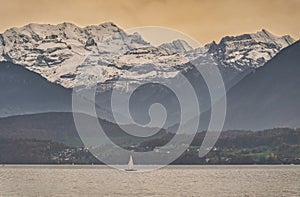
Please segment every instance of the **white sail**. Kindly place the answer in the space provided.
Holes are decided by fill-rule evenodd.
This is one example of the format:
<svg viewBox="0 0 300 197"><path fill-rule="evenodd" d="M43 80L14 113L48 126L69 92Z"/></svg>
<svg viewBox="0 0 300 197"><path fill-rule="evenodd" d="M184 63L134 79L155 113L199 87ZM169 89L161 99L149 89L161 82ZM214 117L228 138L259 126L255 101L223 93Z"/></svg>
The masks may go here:
<svg viewBox="0 0 300 197"><path fill-rule="evenodd" d="M133 170L134 166L132 155L131 154L129 159L128 166L128 170Z"/></svg>

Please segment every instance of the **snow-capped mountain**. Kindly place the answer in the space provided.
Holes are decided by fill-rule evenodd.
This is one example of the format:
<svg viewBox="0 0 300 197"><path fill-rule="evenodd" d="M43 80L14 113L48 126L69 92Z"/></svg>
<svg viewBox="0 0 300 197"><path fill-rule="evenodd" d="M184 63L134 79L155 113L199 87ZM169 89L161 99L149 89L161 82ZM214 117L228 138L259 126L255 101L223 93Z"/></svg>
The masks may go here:
<svg viewBox="0 0 300 197"><path fill-rule="evenodd" d="M16 64L22 65L26 68L39 74L51 82L59 84L67 88L71 88L76 85L75 76L83 80L82 83L89 83L84 79L93 76L97 77L97 82L102 83L122 76L126 76L130 79L137 80L146 77L166 77L175 75L174 71L168 72L170 66L180 65L189 61L185 58L163 49L154 47L147 42L137 33L129 35L112 23L105 23L98 26L89 26L82 28L70 23L64 23L56 25L52 25L30 24L20 28L13 28L6 31L0 36L0 55L2 61L10 61ZM156 64L152 68L156 71L150 70L142 75L133 69L129 70L130 66ZM190 49L187 43L186 48Z"/></svg>
<svg viewBox="0 0 300 197"><path fill-rule="evenodd" d="M99 90L104 91L108 90L110 87L115 86L115 81L121 78L123 79L120 87L120 83L116 88L120 90L128 90L130 84L140 84L144 81L152 82L164 80L170 78L174 78L180 71L175 69L176 66L187 63L189 60L181 55L159 48L150 45L148 46L143 46L139 48L135 48L114 56L107 56L107 59L103 59L102 55L96 52L89 56L80 66L77 71L77 77L76 85L88 85L91 76L94 77L99 84Z"/></svg>
<svg viewBox="0 0 300 197"><path fill-rule="evenodd" d="M142 39L140 35L136 34L128 35L122 30L112 23L105 23L98 26L89 26L82 28L70 23L63 23L56 25L52 25L30 24L20 28L13 28L6 31L0 36L0 47L1 59L25 66L26 68L39 74L51 82L57 83L68 88L73 87L74 83L74 77L77 73L78 67L91 55L96 54L101 60L101 64L107 65L112 63L116 55L122 54L131 49L138 48L150 45Z"/></svg>
<svg viewBox="0 0 300 197"><path fill-rule="evenodd" d="M0 35L0 60L17 64L41 76L50 82L65 87L62 89L92 85L96 80L98 91L95 100L101 112L105 112L105 117L100 116L113 122L110 96L112 88L127 92L133 86L146 82L157 82L176 79L179 73L183 73L193 87L198 98L201 112L210 109L210 96L204 80L192 65L201 66L205 65L216 66L220 69L227 89L233 86L253 69L258 68L273 57L282 49L295 41L289 36L277 37L264 30L253 34L246 34L239 36L224 37L219 43L213 42L202 47L194 49L184 40L176 40L170 43L165 43L157 47L152 45L143 39L138 33L128 34L112 23L106 23L95 26L79 27L68 22L56 25L42 24L31 24L18 28L11 28ZM169 90L150 86L137 94L135 102L139 106L133 109L142 123L149 118L145 106L150 106L154 100L165 105L170 116L165 126L170 126L180 121L180 108L176 107L178 100ZM12 115L56 110L58 108L42 107L23 110L23 108L17 109L10 109L8 105L0 108L7 109L5 114ZM23 89L18 84L10 83L14 89ZM174 87L181 88L183 83L176 83ZM115 82L121 78L121 83ZM32 107L32 102L27 105Z"/></svg>
<svg viewBox="0 0 300 197"><path fill-rule="evenodd" d="M265 64L269 60L276 55L279 51L295 42L295 40L288 35L280 37L272 35L271 33L263 29L263 30L256 33L240 35L235 37L233 36L227 36L221 39L220 43L213 42L205 46L208 48L208 52L213 55L213 57L225 67L231 67L237 70L242 71L249 68L257 68Z"/></svg>
<svg viewBox="0 0 300 197"><path fill-rule="evenodd" d="M13 28L9 29L0 35L0 61L7 61L22 65L27 69L36 72L51 82L59 84L67 88L71 88L77 85L88 85L91 76L95 77L100 85L105 88L106 84L112 85L114 84L105 82L112 82L120 77L126 78L130 81L138 82L146 79L151 80L165 78L171 78L177 75L179 71L174 71L174 67L178 66L182 69L187 62L211 55L213 56L215 62L214 65L218 65L226 83L235 80L242 73L250 69L256 68L261 66L270 59L283 48L295 42L290 36L276 37L265 30L252 34L246 34L239 36L224 37L218 44L213 42L200 48L193 49L186 41L178 40L155 47L146 41L137 33L131 34L127 34L113 23L106 23L95 26L89 26L82 28L70 23L63 23L58 25L40 24L30 24L20 28ZM76 76L83 81L79 84L75 79Z"/></svg>
<svg viewBox="0 0 300 197"><path fill-rule="evenodd" d="M208 54L212 56L222 75L226 86L228 89L237 83L245 76L255 69L262 66L276 55L280 51L284 48L294 43L295 41L291 36L287 35L280 37L272 34L264 29L255 33L245 34L238 36L225 36L218 44L214 41L202 47L194 49L190 49L185 41L181 40L177 40L170 43L166 43L159 46L172 52L177 53L182 55L194 63L197 58L201 59Z"/></svg>

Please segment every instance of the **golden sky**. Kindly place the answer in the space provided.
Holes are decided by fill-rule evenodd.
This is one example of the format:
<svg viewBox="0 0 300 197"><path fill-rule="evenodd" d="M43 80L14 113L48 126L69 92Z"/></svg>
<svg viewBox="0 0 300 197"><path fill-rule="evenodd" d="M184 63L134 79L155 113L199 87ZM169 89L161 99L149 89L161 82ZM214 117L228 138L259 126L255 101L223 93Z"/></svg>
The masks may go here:
<svg viewBox="0 0 300 197"><path fill-rule="evenodd" d="M71 22L80 26L84 26L94 24L98 24L109 21L113 22L124 29L142 26L162 26L176 29L189 35L196 39L201 43L206 43L214 40L219 41L222 36L229 35L236 35L249 32L255 32L264 28L276 35L282 35L289 34L298 40L300 36L300 0L0 0L0 33L9 27L22 26L29 23L46 23L55 24L63 22Z"/></svg>

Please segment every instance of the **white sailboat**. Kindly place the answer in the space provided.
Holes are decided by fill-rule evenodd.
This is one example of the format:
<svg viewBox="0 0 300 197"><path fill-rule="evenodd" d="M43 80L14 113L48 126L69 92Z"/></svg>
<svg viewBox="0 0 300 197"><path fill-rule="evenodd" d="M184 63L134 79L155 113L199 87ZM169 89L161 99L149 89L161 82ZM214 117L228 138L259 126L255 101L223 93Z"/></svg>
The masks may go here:
<svg viewBox="0 0 300 197"><path fill-rule="evenodd" d="M124 170L129 171L136 171L134 168L133 158L131 154L130 155L128 164L128 168Z"/></svg>

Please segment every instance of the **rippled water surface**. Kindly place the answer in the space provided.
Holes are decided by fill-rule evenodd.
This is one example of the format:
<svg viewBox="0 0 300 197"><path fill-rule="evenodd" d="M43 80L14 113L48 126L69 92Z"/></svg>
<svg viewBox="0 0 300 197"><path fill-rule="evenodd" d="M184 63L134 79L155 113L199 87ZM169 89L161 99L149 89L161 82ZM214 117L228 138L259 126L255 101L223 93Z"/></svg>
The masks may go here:
<svg viewBox="0 0 300 197"><path fill-rule="evenodd" d="M7 165L5 166L0 166L0 196L173 196L274 196L300 196L300 166L259 166L255 165L251 166L170 166L156 171L135 173L131 172L124 172L106 167L102 166L22 166Z"/></svg>

